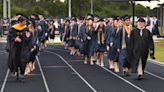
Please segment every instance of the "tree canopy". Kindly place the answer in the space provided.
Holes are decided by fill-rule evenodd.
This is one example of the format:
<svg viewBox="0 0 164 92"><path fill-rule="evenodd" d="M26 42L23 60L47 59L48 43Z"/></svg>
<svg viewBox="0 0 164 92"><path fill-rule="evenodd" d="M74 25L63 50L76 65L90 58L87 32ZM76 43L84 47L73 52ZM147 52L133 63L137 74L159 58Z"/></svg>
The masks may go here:
<svg viewBox="0 0 164 92"><path fill-rule="evenodd" d="M20 13L20 12L28 16L32 14L42 14L47 17L63 17L67 16L68 12L68 6L67 2L62 3L60 0L55 0L55 3L54 0L41 0L38 2L37 2L34 0L11 0L11 12L12 16L16 14L16 13ZM121 16L126 14L131 15L132 15L132 5L128 2L109 2L102 0L93 0L93 4L94 4L93 8L93 12L95 15L107 17L105 16L114 16L116 15ZM79 15L83 15L83 16L90 12L90 0L72 0L72 15L75 16ZM137 4L136 7L136 16L157 15L156 14L156 10L152 10L148 7L145 7L139 4ZM3 14L3 7L1 2L0 4L0 13L1 13L0 17L2 18Z"/></svg>

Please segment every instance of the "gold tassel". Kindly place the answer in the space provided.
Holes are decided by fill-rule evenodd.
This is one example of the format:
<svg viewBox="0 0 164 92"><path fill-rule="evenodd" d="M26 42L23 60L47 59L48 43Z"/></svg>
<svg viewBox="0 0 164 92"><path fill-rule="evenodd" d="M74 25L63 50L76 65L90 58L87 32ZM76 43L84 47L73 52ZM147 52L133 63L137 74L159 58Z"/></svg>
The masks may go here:
<svg viewBox="0 0 164 92"><path fill-rule="evenodd" d="M128 37L130 37L131 31L132 30L131 26L124 26L125 29L128 34Z"/></svg>
<svg viewBox="0 0 164 92"><path fill-rule="evenodd" d="M104 32L102 32L102 44L104 44Z"/></svg>
<svg viewBox="0 0 164 92"><path fill-rule="evenodd" d="M70 39L73 39L72 35L71 37L72 31L72 27L71 25L70 32Z"/></svg>
<svg viewBox="0 0 164 92"><path fill-rule="evenodd" d="M80 34L80 30L81 24L79 24L78 29L78 34Z"/></svg>

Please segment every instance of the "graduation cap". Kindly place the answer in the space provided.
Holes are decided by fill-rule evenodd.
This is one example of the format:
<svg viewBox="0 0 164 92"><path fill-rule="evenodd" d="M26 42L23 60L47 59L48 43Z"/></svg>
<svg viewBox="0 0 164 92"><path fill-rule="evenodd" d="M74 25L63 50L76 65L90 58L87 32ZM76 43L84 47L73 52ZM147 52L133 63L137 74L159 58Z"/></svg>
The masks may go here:
<svg viewBox="0 0 164 92"><path fill-rule="evenodd" d="M113 20L118 20L121 19L117 16L113 16Z"/></svg>
<svg viewBox="0 0 164 92"><path fill-rule="evenodd" d="M88 20L93 20L91 21L95 20L91 17L89 17Z"/></svg>
<svg viewBox="0 0 164 92"><path fill-rule="evenodd" d="M74 17L73 16L71 20L73 21L76 21L76 18Z"/></svg>
<svg viewBox="0 0 164 92"><path fill-rule="evenodd" d="M21 17L18 18L18 22L22 22L26 20L26 18L21 16Z"/></svg>
<svg viewBox="0 0 164 92"><path fill-rule="evenodd" d="M99 16L97 15L93 16L99 18Z"/></svg>
<svg viewBox="0 0 164 92"><path fill-rule="evenodd" d="M92 14L90 13L88 13L87 16L92 16Z"/></svg>
<svg viewBox="0 0 164 92"><path fill-rule="evenodd" d="M23 14L21 13L16 13L16 16L23 16Z"/></svg>
<svg viewBox="0 0 164 92"><path fill-rule="evenodd" d="M91 15L87 17L87 20L94 20L94 16L92 15Z"/></svg>
<svg viewBox="0 0 164 92"><path fill-rule="evenodd" d="M83 20L85 18L81 16L78 17L79 20Z"/></svg>
<svg viewBox="0 0 164 92"><path fill-rule="evenodd" d="M98 22L100 22L101 20L101 22L105 20L101 17L102 18L99 18Z"/></svg>
<svg viewBox="0 0 164 92"><path fill-rule="evenodd" d="M145 19L140 17L138 20L138 22L146 22Z"/></svg>
<svg viewBox="0 0 164 92"><path fill-rule="evenodd" d="M123 18L124 21L131 18L129 17L131 16L126 15L124 15Z"/></svg>

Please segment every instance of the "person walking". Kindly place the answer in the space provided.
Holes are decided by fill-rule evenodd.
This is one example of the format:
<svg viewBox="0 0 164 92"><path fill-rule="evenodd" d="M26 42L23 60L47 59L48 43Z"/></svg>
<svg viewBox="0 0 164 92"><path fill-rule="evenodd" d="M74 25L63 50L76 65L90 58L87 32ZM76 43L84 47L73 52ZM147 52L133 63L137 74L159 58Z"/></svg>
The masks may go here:
<svg viewBox="0 0 164 92"><path fill-rule="evenodd" d="M123 75L129 76L129 62L128 64L127 59L128 47L130 36L130 34L132 30L132 28L130 24L131 24L130 17L126 15L123 17L123 25L121 29L120 28L118 35L119 33L118 40L119 38L118 47L120 51L119 56L119 62L123 72Z"/></svg>
<svg viewBox="0 0 164 92"><path fill-rule="evenodd" d="M11 72L14 74L16 73L17 75L17 79L20 79L21 80L25 78L24 74L25 72L26 63L29 61L30 52L29 48L30 49L29 45L30 41L30 37L31 35L27 28L26 23L26 19L23 17L19 17L18 19L18 23L12 26L12 28L10 29L8 37L7 36L7 41L11 44L13 45L10 47L8 61L8 66ZM19 73L20 70L20 75Z"/></svg>
<svg viewBox="0 0 164 92"><path fill-rule="evenodd" d="M143 78L144 70L145 69L148 56L149 52L150 53L150 57L153 59L155 59L154 54L154 44L151 32L147 29L145 27L145 20L143 18L139 18L137 24L137 28L133 29L130 36L129 49L128 58L129 56L129 62L131 62L131 65L132 73L137 73L137 79L140 80Z"/></svg>

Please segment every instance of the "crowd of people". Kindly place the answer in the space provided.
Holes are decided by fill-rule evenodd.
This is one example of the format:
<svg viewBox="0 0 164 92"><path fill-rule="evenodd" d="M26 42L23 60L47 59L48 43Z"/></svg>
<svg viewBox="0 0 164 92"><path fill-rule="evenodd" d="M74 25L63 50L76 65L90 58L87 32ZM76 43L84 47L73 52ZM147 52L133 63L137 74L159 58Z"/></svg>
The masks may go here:
<svg viewBox="0 0 164 92"><path fill-rule="evenodd" d="M43 15L31 15L30 17L26 17L22 14L18 13L17 15L12 18L11 23L11 27L9 28L9 32L7 38L7 42L6 49L9 53L8 62L8 66L13 76L17 76L17 79L24 80L26 76L27 75L32 71L34 71L35 67L35 59L38 52L46 47L46 41L49 39L54 39L55 35L55 30L56 30L53 24L53 20L46 21Z"/></svg>
<svg viewBox="0 0 164 92"><path fill-rule="evenodd" d="M97 64L104 68L104 61L106 60L105 54L107 54L107 60L109 67L109 69L115 72L122 72L126 76L130 76L130 69L133 73L137 73L137 77L139 80L142 79L142 74L143 76L146 63L149 54L152 59L155 59L154 54L154 44L152 34L146 27L146 21L142 18L138 18L137 24L135 28L132 28L131 22L130 20L130 16L126 15L121 17L116 16L108 18L105 18L97 16L93 16L92 14L88 14L87 16L83 17L81 16L77 17L67 18L62 22L58 28L61 37L60 37L64 47L70 51L70 55L75 55L83 57L83 63L92 65ZM11 19L11 25L7 39L6 49L9 53L8 62L8 66L13 76L17 76L17 79L24 80L26 75L27 75L32 71L34 71L35 67L35 59L38 52L46 47L46 42L49 38L52 42L55 37L55 32L56 28L52 19L48 21L41 15L31 15L30 17L26 17L22 14L18 14Z"/></svg>
<svg viewBox="0 0 164 92"><path fill-rule="evenodd" d="M138 18L137 24L135 28L132 28L131 22L130 20L130 16L126 15L121 17L116 16L109 18L103 18L98 16L94 16L91 14L89 14L85 17L80 16L78 17L72 17L71 19L67 18L65 20L62 24L59 29L61 34L61 39L65 48L68 48L70 52L70 55L75 55L82 56L83 58L83 63L92 65L96 64L102 66L100 67L104 67L104 62L106 59L105 54L107 54L107 58L109 67L109 69L114 71L115 72L122 72L124 76L129 76L130 74L130 69L132 73L137 73L137 77L139 80L142 79L142 75L143 75L149 53L152 59L155 59L154 54L154 44L152 36L152 33L147 29L146 28L146 22L144 18Z"/></svg>

